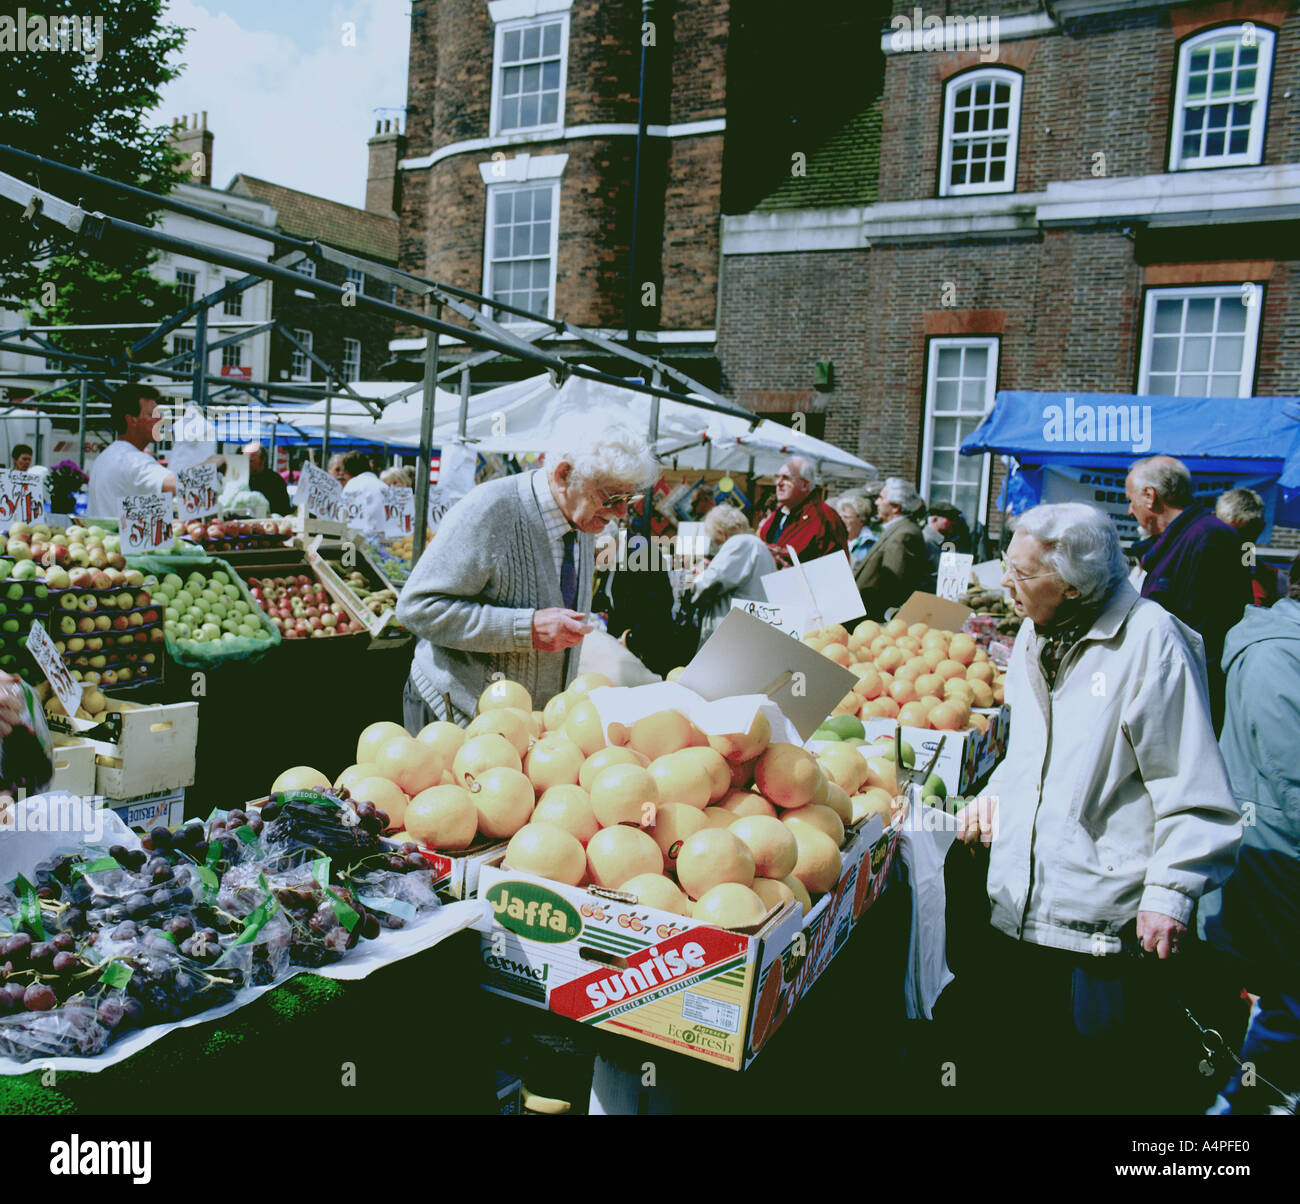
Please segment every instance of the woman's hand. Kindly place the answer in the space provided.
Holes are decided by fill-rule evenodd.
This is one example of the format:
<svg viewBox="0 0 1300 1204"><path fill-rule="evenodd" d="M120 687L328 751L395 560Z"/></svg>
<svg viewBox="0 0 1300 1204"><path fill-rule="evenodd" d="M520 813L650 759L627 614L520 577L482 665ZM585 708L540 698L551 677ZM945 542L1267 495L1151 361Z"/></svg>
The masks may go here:
<svg viewBox="0 0 1300 1204"><path fill-rule="evenodd" d="M19 678L0 671L0 739L4 738L15 728L24 725L26 709Z"/></svg>

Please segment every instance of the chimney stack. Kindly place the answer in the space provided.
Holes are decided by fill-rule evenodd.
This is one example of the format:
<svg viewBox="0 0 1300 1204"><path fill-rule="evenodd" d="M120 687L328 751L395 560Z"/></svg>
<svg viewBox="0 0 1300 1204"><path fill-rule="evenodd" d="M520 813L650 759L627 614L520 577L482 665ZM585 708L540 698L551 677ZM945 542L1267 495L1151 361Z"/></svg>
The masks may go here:
<svg viewBox="0 0 1300 1204"><path fill-rule="evenodd" d="M174 120L171 135L172 144L182 153L184 159L178 166L179 173L191 183L210 185L212 178L212 162L213 134L207 129L206 120L207 114L204 110L200 115L192 115L187 119L183 116Z"/></svg>
<svg viewBox="0 0 1300 1204"><path fill-rule="evenodd" d="M398 214L401 202L401 182L398 164L406 153L406 138L400 131L398 119L376 121L376 132L368 141L369 154L365 206L367 211L388 216Z"/></svg>

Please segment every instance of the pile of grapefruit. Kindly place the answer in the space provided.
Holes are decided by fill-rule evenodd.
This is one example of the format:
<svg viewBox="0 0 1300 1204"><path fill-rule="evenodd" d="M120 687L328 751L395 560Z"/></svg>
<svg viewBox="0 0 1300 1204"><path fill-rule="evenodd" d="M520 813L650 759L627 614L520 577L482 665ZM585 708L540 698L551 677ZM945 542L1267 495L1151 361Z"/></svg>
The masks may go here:
<svg viewBox="0 0 1300 1204"><path fill-rule="evenodd" d="M859 680L834 709L833 715L855 715L864 720L881 717L895 719L905 727L957 731L972 729L987 730L989 720L977 710L1002 705L1005 677L972 636L894 619L884 624L865 619L850 635L842 625L831 625L803 638L806 644L854 673Z"/></svg>

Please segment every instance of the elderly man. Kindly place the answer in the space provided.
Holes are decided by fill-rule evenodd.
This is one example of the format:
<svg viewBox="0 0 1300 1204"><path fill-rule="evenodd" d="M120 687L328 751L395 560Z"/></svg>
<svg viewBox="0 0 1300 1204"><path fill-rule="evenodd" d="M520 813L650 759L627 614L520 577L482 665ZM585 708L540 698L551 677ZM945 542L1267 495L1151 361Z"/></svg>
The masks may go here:
<svg viewBox="0 0 1300 1204"><path fill-rule="evenodd" d="M803 560L812 560L840 551L847 552L848 538L842 519L832 508L813 496L817 480L815 467L802 457L792 457L781 468L775 478L777 509L761 523L757 536L768 545L779 568L792 565L791 550Z"/></svg>
<svg viewBox="0 0 1300 1204"><path fill-rule="evenodd" d="M998 1016L1015 1051L995 1073L1030 1072L1017 1103L1020 1110L1041 1104L1054 1088L1066 1093L1059 1103L1072 1111L1102 1105L1143 1111L1177 1076L1151 1064L1187 1051L1172 1009L1165 1013L1136 959L1120 955L1140 948L1163 959L1177 954L1199 896L1229 877L1241 838L1242 822L1212 730L1199 636L1162 608L1140 598L1130 584L1114 527L1103 512L1084 503L1037 506L1022 515L1007 553L1004 583L1023 622L1009 664L1005 695L1014 717L1007 754L992 776L985 795L959 813L963 839L990 845L987 885L994 934L984 969L1003 997Z"/></svg>
<svg viewBox="0 0 1300 1204"><path fill-rule="evenodd" d="M349 525L366 534L373 535L382 533L385 525L385 507L382 483L372 469L370 457L362 451L354 450L343 456L342 471L344 506L350 508Z"/></svg>
<svg viewBox="0 0 1300 1204"><path fill-rule="evenodd" d="M434 718L468 721L474 714L478 696L496 675L523 684L539 709L576 676L578 653L568 654L590 629L584 621L591 604L595 537L658 479L659 467L642 439L625 432L609 429L585 447L574 442L547 455L547 467L481 484L450 508L401 593L398 619L419 638L404 698L405 726L414 734ZM443 694L450 695L452 714L447 714Z"/></svg>
<svg viewBox="0 0 1300 1204"><path fill-rule="evenodd" d="M879 537L855 572L855 580L862 597L868 618L881 619L887 609L901 605L914 591L925 588L929 570L929 557L920 527L907 515L923 505L919 496L907 481L891 477L885 483L877 499L877 513L882 525Z"/></svg>
<svg viewBox="0 0 1300 1204"><path fill-rule="evenodd" d="M1267 525L1266 513L1263 499L1256 491L1241 487L1229 490L1219 496L1215 505L1215 516L1237 531L1243 544L1257 544ZM1252 604L1259 607L1270 607L1279 597L1278 571L1257 557L1255 563L1246 567L1251 580Z"/></svg>
<svg viewBox="0 0 1300 1204"><path fill-rule="evenodd" d="M289 514L291 510L287 487L283 479L268 467L266 448L259 442L251 442L242 449L244 454L248 457L250 469L249 486L251 491L259 493L267 500L271 514L281 516Z"/></svg>
<svg viewBox="0 0 1300 1204"><path fill-rule="evenodd" d="M1222 727L1225 680L1221 665L1224 637L1252 600L1250 577L1243 561L1243 538L1215 515L1206 504L1194 499L1190 472L1183 463L1169 456L1152 456L1133 463L1124 484L1131 514L1137 521L1142 537L1150 539L1141 556L1141 565L1146 575L1141 588L1142 597L1154 600L1200 634L1204 643L1215 732Z"/></svg>

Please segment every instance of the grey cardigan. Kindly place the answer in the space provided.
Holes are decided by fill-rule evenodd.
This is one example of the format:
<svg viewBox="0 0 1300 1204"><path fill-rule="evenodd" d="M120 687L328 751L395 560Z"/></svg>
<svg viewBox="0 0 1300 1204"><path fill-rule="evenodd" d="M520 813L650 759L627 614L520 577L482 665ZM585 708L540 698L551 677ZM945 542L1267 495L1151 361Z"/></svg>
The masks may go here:
<svg viewBox="0 0 1300 1204"><path fill-rule="evenodd" d="M533 610L564 606L553 554L532 485L533 473L528 472L478 485L449 510L400 594L397 619L418 638L410 681L438 717L447 718L442 694L447 691L460 718L473 716L478 697L496 674L520 683L529 691L538 710L576 677L578 652L539 652L532 647ZM594 536L579 532L576 545L578 584L576 609L585 613L590 609L593 588Z"/></svg>

